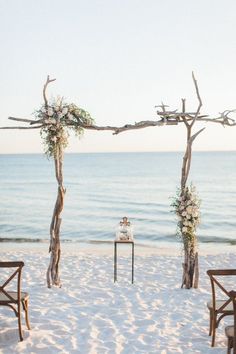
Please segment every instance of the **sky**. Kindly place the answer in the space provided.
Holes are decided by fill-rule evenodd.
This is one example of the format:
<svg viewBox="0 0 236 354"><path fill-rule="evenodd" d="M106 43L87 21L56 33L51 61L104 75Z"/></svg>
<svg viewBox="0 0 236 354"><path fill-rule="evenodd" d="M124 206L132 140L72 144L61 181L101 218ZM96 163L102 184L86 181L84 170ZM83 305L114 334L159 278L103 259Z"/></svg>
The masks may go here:
<svg viewBox="0 0 236 354"><path fill-rule="evenodd" d="M181 98L186 98L187 109L196 110L198 103L191 75L193 70L198 83L203 105L200 113L215 117L226 109L236 109L236 38L235 34L236 12L236 2L232 0L200 0L196 1L184 0L83 0L0 0L0 41L1 45L0 78L0 126L7 126L16 124L7 120L8 116L34 118L34 113L43 103L42 91L47 75L57 80L48 87L48 98L63 96L68 103L72 102L88 111L95 120L97 125L112 125L119 126L144 120L157 120L155 106L163 102L173 110L181 107ZM164 126L123 133L114 137L111 132L86 131L82 139L71 136L67 152L166 151L181 151L185 149L186 135L184 126ZM39 130L0 130L0 153L42 153L43 149ZM211 123L209 124L197 124L195 128L207 127L194 142L194 151L214 150L236 150L236 127L225 128Z"/></svg>

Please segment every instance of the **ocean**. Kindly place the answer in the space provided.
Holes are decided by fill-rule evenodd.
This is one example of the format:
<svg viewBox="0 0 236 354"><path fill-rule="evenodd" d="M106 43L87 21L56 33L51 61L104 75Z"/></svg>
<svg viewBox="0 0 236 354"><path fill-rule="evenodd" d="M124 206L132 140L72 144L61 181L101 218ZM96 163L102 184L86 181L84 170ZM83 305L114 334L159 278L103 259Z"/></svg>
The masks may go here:
<svg viewBox="0 0 236 354"><path fill-rule="evenodd" d="M183 152L158 152L148 153L91 153L65 154L64 161L64 185L66 189L65 203L62 215L61 236L61 242L82 242L89 243L110 242L114 240L117 225L123 216L127 216L133 224L135 241L141 244L157 246L176 244L180 242L176 236L176 217L170 205L180 183L181 168ZM0 155L0 183L1 187L0 210L0 241L23 242L45 242L49 240L49 227L57 193L57 185L54 173L54 165L53 160L49 160L42 154ZM194 152L189 180L196 186L201 202L201 223L197 231L199 244L236 245L236 152Z"/></svg>

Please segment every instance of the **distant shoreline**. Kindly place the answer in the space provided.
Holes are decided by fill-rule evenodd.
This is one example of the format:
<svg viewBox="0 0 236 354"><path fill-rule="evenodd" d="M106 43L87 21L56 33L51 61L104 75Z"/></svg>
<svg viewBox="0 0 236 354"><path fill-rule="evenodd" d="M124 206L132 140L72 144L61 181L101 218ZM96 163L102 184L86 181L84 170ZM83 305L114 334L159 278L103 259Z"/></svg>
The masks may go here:
<svg viewBox="0 0 236 354"><path fill-rule="evenodd" d="M63 244L78 244L76 243L85 244L90 244L99 245L106 244L110 245L115 241L112 239L107 240L105 239L80 239L76 238L66 239L62 236L60 242ZM0 244L3 243L40 243L44 244L49 242L49 237L44 239L40 238L20 237L0 237ZM199 245L207 245L215 247L216 245L220 245L221 247L226 246L236 246L236 240L224 238L221 239L217 237L213 241L211 240L198 237L198 241ZM175 241L167 241L153 240L149 239L143 240L136 239L135 241L137 245L141 245L144 247L152 247L156 248L161 244L176 246L176 244L182 244L181 240L177 240L177 236Z"/></svg>
<svg viewBox="0 0 236 354"><path fill-rule="evenodd" d="M82 241L63 242L63 239L61 242L61 249L62 253L79 255L82 254L88 254L109 256L113 257L114 250L113 241ZM135 254L139 256L150 256L154 255L159 256L171 256L182 257L183 255L182 242L170 244L157 242L156 245L150 244L146 244L139 242L135 242ZM49 240L44 240L41 242L35 242L33 239L28 242L19 242L7 241L1 242L1 252L7 252L12 251L16 252L21 251L25 252L48 253L49 244ZM223 244L216 244L213 243L209 244L199 244L198 248L199 256L218 255L230 254L236 252L236 245ZM130 255L130 246L125 244L123 245L119 245L119 252L124 255Z"/></svg>
<svg viewBox="0 0 236 354"><path fill-rule="evenodd" d="M101 152L103 151L96 152L98 151L84 152L79 151L71 152L66 152L65 150L65 155L75 155L82 154L80 155L93 154L154 154L158 154L167 153L165 154L174 153L184 153L184 150L174 150L176 151L170 150L164 150L162 151L105 151ZM201 153L235 153L236 151L236 150L196 150L192 152L194 153L192 154ZM44 152L26 152L4 153L0 152L0 156L3 155L15 155L13 156L22 155L45 155Z"/></svg>

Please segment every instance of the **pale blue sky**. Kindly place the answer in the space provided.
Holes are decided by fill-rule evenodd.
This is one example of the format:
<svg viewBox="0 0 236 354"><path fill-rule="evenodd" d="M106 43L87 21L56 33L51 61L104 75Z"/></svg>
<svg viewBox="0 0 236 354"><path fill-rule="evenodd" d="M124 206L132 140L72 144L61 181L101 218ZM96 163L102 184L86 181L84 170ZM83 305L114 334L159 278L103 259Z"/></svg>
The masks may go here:
<svg viewBox="0 0 236 354"><path fill-rule="evenodd" d="M98 125L121 125L141 120L156 118L154 106L163 101L174 109L180 107L180 98L185 97L190 109L197 107L197 102L191 76L192 69L198 81L203 103L202 112L213 116L226 109L236 108L236 3L232 0L200 0L196 1L156 0L92 0L83 1L77 0L0 0L0 33L1 53L0 76L0 126L9 125L7 116L29 117L42 104L42 90L47 74L58 79L50 87L48 92L49 96L63 95L68 102L74 102L90 112ZM67 151L79 152L96 151L147 151L184 150L185 132L183 127L162 127L133 132L128 132L115 136L108 132L85 132L84 138L79 141L72 137ZM0 153L31 152L43 152L39 131L11 131L1 130L0 135ZM197 138L194 150L236 150L236 128L225 128L208 123L208 128Z"/></svg>

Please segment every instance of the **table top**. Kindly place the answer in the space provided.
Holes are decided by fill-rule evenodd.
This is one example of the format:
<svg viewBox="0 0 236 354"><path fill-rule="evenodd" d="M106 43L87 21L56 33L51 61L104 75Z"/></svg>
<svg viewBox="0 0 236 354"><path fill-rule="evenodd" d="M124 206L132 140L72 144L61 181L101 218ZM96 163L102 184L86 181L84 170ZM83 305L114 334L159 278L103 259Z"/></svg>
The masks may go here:
<svg viewBox="0 0 236 354"><path fill-rule="evenodd" d="M115 240L114 243L134 243L134 241L130 240Z"/></svg>

